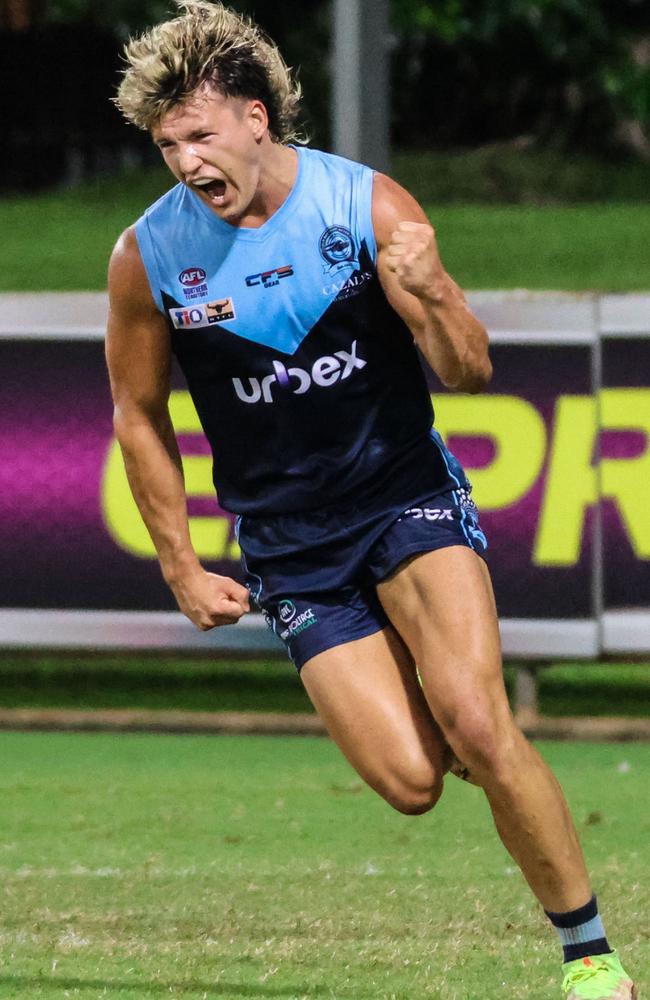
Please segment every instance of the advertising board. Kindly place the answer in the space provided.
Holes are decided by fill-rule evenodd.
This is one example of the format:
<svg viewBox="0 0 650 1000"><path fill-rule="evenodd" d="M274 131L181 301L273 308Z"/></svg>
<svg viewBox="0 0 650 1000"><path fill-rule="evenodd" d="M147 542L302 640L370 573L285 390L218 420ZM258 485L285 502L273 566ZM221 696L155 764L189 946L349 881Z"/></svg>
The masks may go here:
<svg viewBox="0 0 650 1000"><path fill-rule="evenodd" d="M536 329L533 314L529 330L495 329L492 351L495 374L488 392L475 396L445 394L431 382L437 426L468 472L490 545L489 560L503 629L504 647L511 655L596 655L601 645L601 613L637 612L638 647L650 602L650 521L644 505L642 484L650 485L650 335L616 333L602 338L585 321L593 312L582 309L569 325L565 310L557 329ZM6 330L0 338L0 360L4 382L0 412L0 545L3 555L0 595L0 645L97 643L101 622L101 644L129 645L137 624L139 645L173 644L207 647L224 641L224 635L204 636L179 621L171 594L161 578L152 543L131 496L112 425L111 404L99 330L76 329L74 337L28 324L21 332ZM219 507L212 486L211 458L189 395L176 373L169 405L184 464L191 536L198 555L212 571L241 578L232 516ZM610 646L621 648L622 629L609 617Z"/></svg>

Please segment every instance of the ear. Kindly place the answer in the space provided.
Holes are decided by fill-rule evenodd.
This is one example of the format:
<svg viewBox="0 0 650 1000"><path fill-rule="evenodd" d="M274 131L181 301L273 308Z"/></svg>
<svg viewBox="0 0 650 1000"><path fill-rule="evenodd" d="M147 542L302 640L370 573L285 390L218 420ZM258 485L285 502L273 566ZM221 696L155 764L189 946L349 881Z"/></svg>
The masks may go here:
<svg viewBox="0 0 650 1000"><path fill-rule="evenodd" d="M260 141L268 130L269 126L268 114L265 105L259 99L250 101L247 113L250 127L256 141Z"/></svg>

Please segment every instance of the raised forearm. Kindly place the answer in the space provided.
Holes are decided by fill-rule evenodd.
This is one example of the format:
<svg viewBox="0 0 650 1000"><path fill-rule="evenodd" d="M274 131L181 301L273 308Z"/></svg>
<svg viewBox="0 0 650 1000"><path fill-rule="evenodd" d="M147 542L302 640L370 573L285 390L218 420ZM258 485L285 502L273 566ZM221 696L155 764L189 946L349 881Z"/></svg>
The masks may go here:
<svg viewBox="0 0 650 1000"><path fill-rule="evenodd" d="M127 475L135 500L155 544L164 577L171 588L182 612L199 628L204 631L222 625L236 623L249 609L248 590L234 580L206 572L198 561L190 539L181 460L171 422L167 413L155 418L139 411L125 415L116 409L115 428L123 453Z"/></svg>
<svg viewBox="0 0 650 1000"><path fill-rule="evenodd" d="M446 274L443 279L429 291L419 296L424 311L425 323L416 340L427 361L446 387L453 390L474 393L480 392L490 380L492 369L488 354L488 338L485 329L470 310L461 292L452 280Z"/></svg>
<svg viewBox="0 0 650 1000"><path fill-rule="evenodd" d="M444 269L438 251L435 232L426 219L422 210L406 192L389 179L381 176L376 180L373 198L373 219L378 245L378 273L389 302L409 327L417 344L431 367L446 387L457 391L478 392L488 383L492 372L488 354L488 338L485 329L469 308L461 290Z"/></svg>

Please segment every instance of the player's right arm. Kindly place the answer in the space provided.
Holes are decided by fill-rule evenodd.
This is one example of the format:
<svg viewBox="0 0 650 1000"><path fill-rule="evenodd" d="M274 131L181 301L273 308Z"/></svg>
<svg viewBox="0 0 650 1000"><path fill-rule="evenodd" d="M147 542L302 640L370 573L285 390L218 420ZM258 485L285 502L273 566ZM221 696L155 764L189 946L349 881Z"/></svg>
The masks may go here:
<svg viewBox="0 0 650 1000"><path fill-rule="evenodd" d="M181 459L168 410L171 359L170 336L166 322L153 300L133 229L128 229L118 240L109 265L109 311L106 352L114 405L114 429L123 454L127 476L135 500L156 548L163 575L172 590L181 609L197 627L206 630L218 625L235 623L248 609L248 591L236 581L207 572L202 567L191 545Z"/></svg>

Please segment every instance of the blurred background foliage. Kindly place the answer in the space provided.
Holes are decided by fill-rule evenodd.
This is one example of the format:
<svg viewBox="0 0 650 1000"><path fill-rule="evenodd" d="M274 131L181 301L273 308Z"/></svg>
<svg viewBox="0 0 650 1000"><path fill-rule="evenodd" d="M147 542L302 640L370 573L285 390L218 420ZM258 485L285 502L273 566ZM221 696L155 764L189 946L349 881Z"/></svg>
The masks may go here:
<svg viewBox="0 0 650 1000"><path fill-rule="evenodd" d="M499 164L533 162L542 157L541 175L554 174L554 164L596 157L605 173L584 171L576 185L579 198L608 196L607 176L614 185L621 165L634 167L632 186L639 197L650 170L650 101L650 4L645 0L391 0L392 136L396 150L433 151L442 157L472 150L474 170L480 162L483 187L500 189ZM119 50L127 36L176 12L174 3L158 0L5 0L0 17L0 114L8 126L10 155L0 167L0 188L17 190L71 183L146 161L151 154L145 137L123 123L109 101L119 74ZM327 0L232 0L232 7L253 15L278 42L288 62L297 69L304 88L306 123L314 144L327 148L330 140L330 39L331 3ZM511 169L502 187L512 189Z"/></svg>
<svg viewBox="0 0 650 1000"><path fill-rule="evenodd" d="M625 150L650 161L650 5L644 0L436 0L435 4L414 0L395 0L392 11L397 43L394 64L394 108L398 142L435 141L436 146L488 142L527 135L546 145L604 152Z"/></svg>

